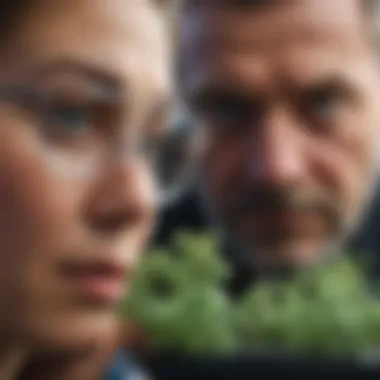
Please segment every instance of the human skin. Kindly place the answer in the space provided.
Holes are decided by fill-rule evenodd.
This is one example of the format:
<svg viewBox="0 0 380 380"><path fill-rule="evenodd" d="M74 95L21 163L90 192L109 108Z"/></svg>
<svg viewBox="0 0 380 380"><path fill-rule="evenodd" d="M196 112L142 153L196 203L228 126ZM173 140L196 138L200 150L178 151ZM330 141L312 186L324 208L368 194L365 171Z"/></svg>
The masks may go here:
<svg viewBox="0 0 380 380"><path fill-rule="evenodd" d="M342 243L360 221L372 190L376 169L379 126L379 79L377 63L378 51L369 32L372 21L363 9L361 0L320 1L316 0L269 1L261 4L239 5L235 2L215 2L205 0L185 10L181 16L179 75L181 93L205 140L199 180L212 217L243 252L249 263L259 268L308 265L317 262L330 247Z"/></svg>
<svg viewBox="0 0 380 380"><path fill-rule="evenodd" d="M47 95L48 101L55 100L47 115L33 105L5 97L0 99L0 205L0 240L3 264L0 270L0 335L21 346L54 353L84 353L98 350L99 342L108 342L118 329L115 313L116 304L125 292L129 276L147 243L155 223L158 190L152 162L148 152L138 147L164 134L169 103L169 50L158 9L149 2L116 0L99 1L89 0L37 0L16 22L6 42L1 46L0 89L25 87ZM111 103L101 97L103 93L111 94Z"/></svg>

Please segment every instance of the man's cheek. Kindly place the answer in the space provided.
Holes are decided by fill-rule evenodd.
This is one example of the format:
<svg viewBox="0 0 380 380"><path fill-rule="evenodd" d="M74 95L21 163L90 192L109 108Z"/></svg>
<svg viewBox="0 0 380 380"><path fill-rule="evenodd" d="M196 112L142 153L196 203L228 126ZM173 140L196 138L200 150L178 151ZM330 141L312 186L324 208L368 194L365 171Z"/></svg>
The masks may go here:
<svg viewBox="0 0 380 380"><path fill-rule="evenodd" d="M336 200L340 204L342 223L349 223L357 217L357 212L361 210L368 197L370 188L372 187L372 171L373 164L370 153L366 144L357 142L356 144L342 145L320 156L318 162L320 163L319 178L320 183Z"/></svg>

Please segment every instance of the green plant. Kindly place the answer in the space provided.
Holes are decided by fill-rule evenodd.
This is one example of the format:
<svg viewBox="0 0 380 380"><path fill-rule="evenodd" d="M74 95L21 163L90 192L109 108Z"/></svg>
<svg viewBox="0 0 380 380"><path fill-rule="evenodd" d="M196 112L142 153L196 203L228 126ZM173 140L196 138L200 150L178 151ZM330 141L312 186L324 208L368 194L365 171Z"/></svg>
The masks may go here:
<svg viewBox="0 0 380 380"><path fill-rule="evenodd" d="M229 268L218 253L217 238L210 234L197 235L182 233L175 237L171 246L166 249L152 252L145 258L132 278L131 292L121 305L121 313L142 326L156 350L174 349L189 353L223 353L241 349L248 350L270 349L324 355L346 354L355 355L376 348L380 342L380 302L368 291L366 279L361 266L347 257L325 266L300 274L289 280L269 280L256 284L245 292L239 301L233 301L223 289L223 282L229 277Z"/></svg>

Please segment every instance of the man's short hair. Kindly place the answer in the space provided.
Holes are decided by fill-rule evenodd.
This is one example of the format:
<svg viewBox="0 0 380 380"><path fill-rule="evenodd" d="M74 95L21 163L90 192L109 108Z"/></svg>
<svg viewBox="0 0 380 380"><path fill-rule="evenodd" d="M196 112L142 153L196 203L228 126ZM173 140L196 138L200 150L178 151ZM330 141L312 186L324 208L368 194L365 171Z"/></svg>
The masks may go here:
<svg viewBox="0 0 380 380"><path fill-rule="evenodd" d="M269 6L285 1L283 0L179 0L179 12L185 12L195 8L198 6L210 5L219 6L243 7L248 8ZM375 42L380 44L380 0L358 0L361 4L364 16L368 18L370 22L365 24L370 27L371 35L375 37Z"/></svg>

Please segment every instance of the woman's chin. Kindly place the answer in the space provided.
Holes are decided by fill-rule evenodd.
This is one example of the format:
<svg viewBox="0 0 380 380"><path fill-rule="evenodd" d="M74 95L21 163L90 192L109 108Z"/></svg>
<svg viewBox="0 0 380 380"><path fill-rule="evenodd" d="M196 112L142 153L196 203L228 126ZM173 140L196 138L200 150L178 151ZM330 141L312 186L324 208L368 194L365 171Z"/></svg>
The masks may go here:
<svg viewBox="0 0 380 380"><path fill-rule="evenodd" d="M118 334L118 323L114 314L105 314L96 316L95 314L81 317L76 316L72 318L65 319L62 315L48 320L36 330L34 342L37 342L34 350L52 354L61 354L74 355L88 352L102 345L106 345L110 342L116 342Z"/></svg>

